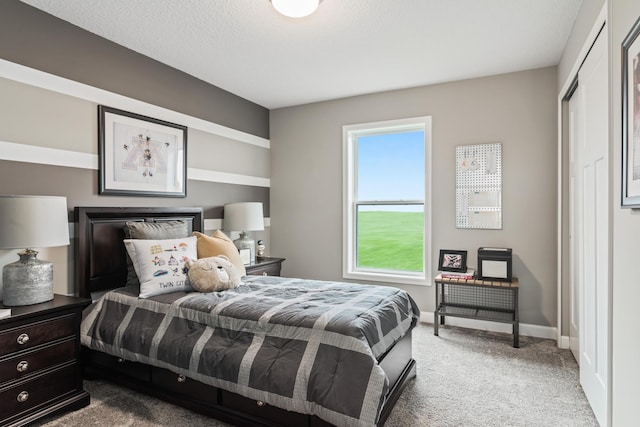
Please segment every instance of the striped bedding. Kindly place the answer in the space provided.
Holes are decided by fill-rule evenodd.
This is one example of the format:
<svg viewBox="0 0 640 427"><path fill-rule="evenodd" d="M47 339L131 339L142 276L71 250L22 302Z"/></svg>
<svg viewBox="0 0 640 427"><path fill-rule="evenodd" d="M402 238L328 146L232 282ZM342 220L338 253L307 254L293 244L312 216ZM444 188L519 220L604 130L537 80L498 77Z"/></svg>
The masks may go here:
<svg viewBox="0 0 640 427"><path fill-rule="evenodd" d="M107 293L86 310L81 329L81 341L84 346L122 358L168 369L205 383L288 410L317 416L337 426L373 426L376 422L390 385L377 360L414 326L419 316L417 305L405 291L388 287L263 276L246 276L239 288L215 293L179 292L140 300L137 287L125 287Z"/></svg>

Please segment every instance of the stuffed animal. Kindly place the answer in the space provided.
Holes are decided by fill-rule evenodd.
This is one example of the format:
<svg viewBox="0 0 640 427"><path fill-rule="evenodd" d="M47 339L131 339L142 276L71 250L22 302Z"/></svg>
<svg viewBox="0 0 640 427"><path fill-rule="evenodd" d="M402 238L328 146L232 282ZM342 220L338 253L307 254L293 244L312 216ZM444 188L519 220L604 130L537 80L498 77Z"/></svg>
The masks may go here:
<svg viewBox="0 0 640 427"><path fill-rule="evenodd" d="M213 257L203 258L196 260L189 259L185 263L190 284L193 289L200 292L212 292L235 288L241 284L241 276L236 268L229 258L223 255Z"/></svg>

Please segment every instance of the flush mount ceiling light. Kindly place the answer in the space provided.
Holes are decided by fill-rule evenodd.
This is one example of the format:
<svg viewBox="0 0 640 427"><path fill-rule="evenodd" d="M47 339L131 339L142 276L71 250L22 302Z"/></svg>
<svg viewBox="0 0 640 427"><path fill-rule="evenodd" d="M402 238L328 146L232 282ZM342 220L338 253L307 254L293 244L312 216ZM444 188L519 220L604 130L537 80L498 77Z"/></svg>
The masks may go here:
<svg viewBox="0 0 640 427"><path fill-rule="evenodd" d="M320 0L271 0L274 7L278 12L286 16L294 18L298 18L307 16L313 13L318 7Z"/></svg>

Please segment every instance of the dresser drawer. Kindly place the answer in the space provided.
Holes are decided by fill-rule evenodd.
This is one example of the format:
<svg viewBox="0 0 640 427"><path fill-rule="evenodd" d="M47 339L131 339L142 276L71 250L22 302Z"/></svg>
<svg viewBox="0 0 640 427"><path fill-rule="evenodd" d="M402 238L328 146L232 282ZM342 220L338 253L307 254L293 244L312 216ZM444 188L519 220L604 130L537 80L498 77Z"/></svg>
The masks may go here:
<svg viewBox="0 0 640 427"><path fill-rule="evenodd" d="M63 316L49 319L39 322L32 323L4 331L0 333L0 356L9 354L26 349L31 348L61 338L71 336L75 337L76 329L77 315L73 314Z"/></svg>
<svg viewBox="0 0 640 427"><path fill-rule="evenodd" d="M266 265L262 267L252 268L248 274L251 275L256 275L260 276L264 275L269 276L280 276L281 268L281 264L269 264L271 265Z"/></svg>
<svg viewBox="0 0 640 427"><path fill-rule="evenodd" d="M46 402L61 397L66 394L75 391L77 387L77 364L71 364L43 375L38 376L31 380L21 382L0 392L0 420L20 414Z"/></svg>
<svg viewBox="0 0 640 427"><path fill-rule="evenodd" d="M90 363L93 367L120 374L146 382L151 381L151 367L137 362L128 361L121 358L104 353L87 349Z"/></svg>
<svg viewBox="0 0 640 427"><path fill-rule="evenodd" d="M218 404L218 390L213 386L208 385L183 375L179 375L166 369L151 367L151 380L152 384L162 390L186 396L195 401L200 401L212 404Z"/></svg>
<svg viewBox="0 0 640 427"><path fill-rule="evenodd" d="M246 273L248 275L256 275L260 276L264 275L269 276L280 276L281 272L282 264L285 259L283 258L278 258L264 257L262 258L258 258L256 262L249 265L245 265Z"/></svg>
<svg viewBox="0 0 640 427"><path fill-rule="evenodd" d="M76 341L71 339L64 342L14 356L0 362L0 383L21 378L34 373L39 370L54 366L65 362L74 360L76 356Z"/></svg>

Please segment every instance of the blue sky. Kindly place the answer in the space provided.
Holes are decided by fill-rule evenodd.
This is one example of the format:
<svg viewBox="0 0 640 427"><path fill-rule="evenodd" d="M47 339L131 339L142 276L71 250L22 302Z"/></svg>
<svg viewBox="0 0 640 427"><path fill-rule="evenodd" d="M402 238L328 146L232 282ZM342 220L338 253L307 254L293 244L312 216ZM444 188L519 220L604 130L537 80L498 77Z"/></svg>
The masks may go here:
<svg viewBox="0 0 640 427"><path fill-rule="evenodd" d="M358 141L358 200L368 200L392 199L399 200L420 200L424 198L424 131L413 131L400 133L366 136L359 136Z"/></svg>

